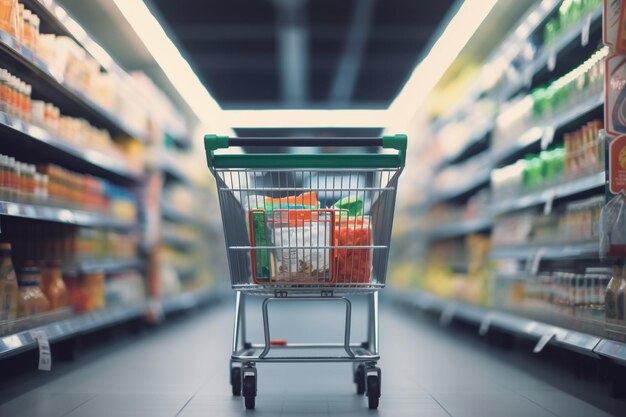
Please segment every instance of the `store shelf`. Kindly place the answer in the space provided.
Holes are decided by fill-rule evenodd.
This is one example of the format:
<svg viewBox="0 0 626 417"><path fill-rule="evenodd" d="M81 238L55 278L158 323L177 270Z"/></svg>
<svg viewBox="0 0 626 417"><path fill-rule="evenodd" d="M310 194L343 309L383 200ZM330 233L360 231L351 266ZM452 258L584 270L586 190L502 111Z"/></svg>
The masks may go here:
<svg viewBox="0 0 626 417"><path fill-rule="evenodd" d="M181 311L193 309L201 306L211 301L215 296L214 290L210 288L208 289L198 290L165 297L161 303L161 307L164 314L169 314Z"/></svg>
<svg viewBox="0 0 626 417"><path fill-rule="evenodd" d="M479 218L459 221L443 224L429 231L427 234L430 240L438 240L456 237L464 236L468 234L485 231L491 228L492 222L491 218L483 217L485 218Z"/></svg>
<svg viewBox="0 0 626 417"><path fill-rule="evenodd" d="M531 145L541 142L544 148L550 145L556 131L578 119L602 108L604 101L603 95L599 95L588 99L567 109L551 120L546 122L538 122L536 126L530 128L516 140L509 145L504 146L500 149L492 150L491 159L494 167L498 167L500 163L515 155Z"/></svg>
<svg viewBox="0 0 626 417"><path fill-rule="evenodd" d="M469 181L461 181L461 184L442 191L436 191L430 190L426 205L432 206L438 203L456 198L475 189L479 188L489 183L490 179L491 169L488 167L482 169L474 175L467 177Z"/></svg>
<svg viewBox="0 0 626 417"><path fill-rule="evenodd" d="M146 302L125 306L118 306L110 307L100 311L82 314L62 320L56 321L46 325L37 327L0 338L0 358L12 355L36 347L37 343L32 334L32 330L43 330L47 335L50 342L54 342L88 333L103 328L141 317L146 312L148 307Z"/></svg>
<svg viewBox="0 0 626 417"><path fill-rule="evenodd" d="M492 213L496 215L548 203L552 200L568 197L577 194L601 188L605 185L605 173L601 172L577 179L576 179L560 185L512 199L498 202L492 205Z"/></svg>
<svg viewBox="0 0 626 417"><path fill-rule="evenodd" d="M478 325L480 334L485 335L490 328L497 328L519 336L540 341L547 338L546 343L551 343L567 349L590 355L610 355L615 358L626 355L626 345L622 343L603 338L598 336L550 324L503 311L476 306L460 301L442 298L435 295L416 290L391 292L392 297L401 303L412 308L442 315L440 320L442 324L456 319ZM598 352L598 348L602 349L602 353Z"/></svg>
<svg viewBox="0 0 626 417"><path fill-rule="evenodd" d="M473 146L479 142L495 128L495 124L492 122L472 133L460 149L450 155L443 158L439 163L435 169L437 171L457 160L469 150Z"/></svg>
<svg viewBox="0 0 626 417"><path fill-rule="evenodd" d="M565 33L557 40L553 44L543 47L530 66L530 70L533 75L539 73L542 69L546 68L550 69L551 61L556 61L558 56L573 46L578 45L582 46L583 36L583 32L587 29L596 28L600 29L602 21L602 7L598 7L596 10L589 14L584 18L580 22Z"/></svg>
<svg viewBox="0 0 626 417"><path fill-rule="evenodd" d="M49 5L44 4L42 0L20 0L20 3L24 4L25 8L32 11L40 18L41 32L44 33L53 33L57 35L68 36L79 42L61 21L55 15L53 11L57 6L54 1L45 1Z"/></svg>
<svg viewBox="0 0 626 417"><path fill-rule="evenodd" d="M139 258L131 258L129 259L112 259L79 261L76 266L70 267L66 269L64 267L64 273L85 273L104 272L108 274L123 272L141 268L144 264Z"/></svg>
<svg viewBox="0 0 626 417"><path fill-rule="evenodd" d="M162 243L166 245L172 246L183 250L187 250L196 244L196 241L192 239L182 237L178 235L172 231L165 229L162 232Z"/></svg>
<svg viewBox="0 0 626 417"><path fill-rule="evenodd" d="M26 147L57 158L64 161L64 166L88 171L102 176L127 182L138 183L141 179L124 161L96 150L91 150L70 144L56 137L43 129L10 117L0 112L0 131L3 135L3 143L6 145L10 144L14 146Z"/></svg>
<svg viewBox="0 0 626 417"><path fill-rule="evenodd" d="M16 74L23 80L33 86L33 96L43 96L61 109L62 113L77 117L83 117L95 125L109 130L113 136L131 137L142 139L143 135L127 126L118 116L102 107L77 89L67 85L63 80L56 79L43 62L37 59L33 52L21 45L14 39L5 33L0 31L0 56L3 62L3 66Z"/></svg>
<svg viewBox="0 0 626 417"><path fill-rule="evenodd" d="M0 337L0 359L37 347L37 343L32 334L33 330L43 330L47 334L49 341L53 343L66 339L86 334L104 328L142 317L151 310L148 301L129 305L114 306L98 311L76 315L58 320L54 320L61 314L67 316L69 310L49 313L20 320L20 327L25 329L12 334ZM184 293L173 296L167 297L161 301L162 310L166 314L198 307L207 303L213 299L215 294L211 288L197 291ZM47 318L41 316L48 316L48 319L53 321L43 325L39 324Z"/></svg>
<svg viewBox="0 0 626 417"><path fill-rule="evenodd" d="M173 160L173 157L167 155L163 155L160 158L159 165L161 169L167 178L174 181L179 182L186 184L191 184L192 182L187 175L181 168L176 161Z"/></svg>
<svg viewBox="0 0 626 417"><path fill-rule="evenodd" d="M164 218L170 221L178 223L192 224L196 224L198 223L197 219L192 216L177 209L174 205L167 201L162 200L161 205L161 212Z"/></svg>
<svg viewBox="0 0 626 417"><path fill-rule="evenodd" d="M542 259L551 260L580 258L585 259L594 259L599 257L599 242L589 242L585 243L575 244L564 243L560 245L539 245L499 246L495 247L490 253L491 259L514 259L523 260Z"/></svg>
<svg viewBox="0 0 626 417"><path fill-rule="evenodd" d="M5 201L0 201L0 215L45 221L72 224L80 226L109 228L123 230L130 230L136 227L136 223L118 219L102 213L93 212L63 208Z"/></svg>
<svg viewBox="0 0 626 417"><path fill-rule="evenodd" d="M624 343L607 339L602 339L597 345L594 349L594 353L602 357L604 357L620 363L626 366L626 343Z"/></svg>

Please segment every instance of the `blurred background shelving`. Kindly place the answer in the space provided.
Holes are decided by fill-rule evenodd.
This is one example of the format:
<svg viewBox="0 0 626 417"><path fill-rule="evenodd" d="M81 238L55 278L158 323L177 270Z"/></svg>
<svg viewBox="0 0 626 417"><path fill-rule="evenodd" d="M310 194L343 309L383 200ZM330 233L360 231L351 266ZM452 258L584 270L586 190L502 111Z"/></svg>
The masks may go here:
<svg viewBox="0 0 626 417"><path fill-rule="evenodd" d="M443 324L457 319L477 324L483 334L491 326L536 340L539 351L547 342L597 357L608 357L623 364L626 357L619 345L626 341L626 322L605 320L604 297L613 262L600 257L600 213L605 201L605 139L603 135L604 59L610 52L602 43L602 2L541 1L527 3L518 20L482 61L453 65L444 76L421 109L428 117L417 117L411 133L423 142L409 150L407 177L400 187L398 223L393 231L397 244L393 250L391 276L401 289L393 298L408 306L440 315ZM467 49L480 46L470 40Z"/></svg>
<svg viewBox="0 0 626 417"><path fill-rule="evenodd" d="M0 111L0 178L0 218L3 242L12 244L9 256L19 280L25 275L36 277L50 302L17 315L10 311L0 322L0 357L9 356L37 346L31 330L44 330L52 343L134 320L158 321L169 314L205 304L215 298L215 282L223 246L207 244L207 234L214 234L215 220L206 217L216 206L198 141L191 140L202 130L211 128L187 107L180 107L181 100L163 77L150 77L141 72L128 72L91 37L62 2L27 0L19 2L29 11L28 32L14 27L0 27L1 84L20 95L20 102L3 102Z"/></svg>

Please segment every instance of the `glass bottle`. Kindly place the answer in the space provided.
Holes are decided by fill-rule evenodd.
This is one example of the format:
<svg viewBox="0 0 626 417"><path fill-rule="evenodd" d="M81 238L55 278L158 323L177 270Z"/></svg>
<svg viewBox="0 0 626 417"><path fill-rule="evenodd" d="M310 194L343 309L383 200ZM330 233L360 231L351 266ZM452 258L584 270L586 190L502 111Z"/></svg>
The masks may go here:
<svg viewBox="0 0 626 417"><path fill-rule="evenodd" d="M18 285L11 257L11 243L0 243L0 321L13 320L17 317Z"/></svg>

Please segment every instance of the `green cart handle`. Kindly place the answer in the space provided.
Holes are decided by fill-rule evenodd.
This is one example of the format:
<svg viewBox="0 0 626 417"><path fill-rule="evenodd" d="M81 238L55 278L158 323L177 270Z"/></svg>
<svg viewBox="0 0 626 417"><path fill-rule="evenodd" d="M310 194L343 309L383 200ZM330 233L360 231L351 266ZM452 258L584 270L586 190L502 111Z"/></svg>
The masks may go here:
<svg viewBox="0 0 626 417"><path fill-rule="evenodd" d="M230 138L226 136L206 135L204 139L208 165L211 170L218 168L271 169L304 169L329 168L333 169L352 168L404 168L406 156L407 136L403 135L385 136L381 138ZM395 154L248 154L215 154L216 150L232 147L250 146L275 147L281 146L302 147L353 147L378 146L387 149L394 149L399 152Z"/></svg>

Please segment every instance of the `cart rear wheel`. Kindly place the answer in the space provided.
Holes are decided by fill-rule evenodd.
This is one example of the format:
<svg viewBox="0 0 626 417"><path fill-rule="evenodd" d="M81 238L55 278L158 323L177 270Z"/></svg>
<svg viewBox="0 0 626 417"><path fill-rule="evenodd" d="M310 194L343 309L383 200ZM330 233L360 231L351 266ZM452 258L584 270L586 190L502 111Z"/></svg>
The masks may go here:
<svg viewBox="0 0 626 417"><path fill-rule="evenodd" d="M243 381L243 392L245 403L246 409L255 409L256 385L256 379L254 375L245 375Z"/></svg>
<svg viewBox="0 0 626 417"><path fill-rule="evenodd" d="M356 384L357 389L357 393L358 395L362 395L364 394L366 390L366 386L365 367L362 363L356 367L354 375L354 381Z"/></svg>
<svg viewBox="0 0 626 417"><path fill-rule="evenodd" d="M375 410L378 409L379 404L379 400L381 392L380 387L380 379L378 375L367 375L367 387L368 405L369 409Z"/></svg>
<svg viewBox="0 0 626 417"><path fill-rule="evenodd" d="M242 387L241 386L241 368L239 367L232 367L231 370L231 377L232 395L235 396L240 396L241 394Z"/></svg>

